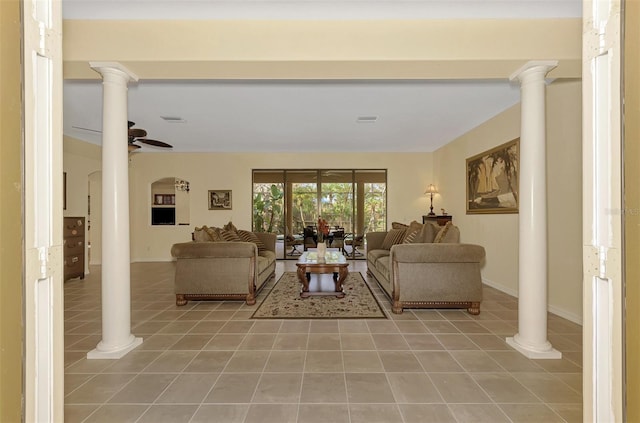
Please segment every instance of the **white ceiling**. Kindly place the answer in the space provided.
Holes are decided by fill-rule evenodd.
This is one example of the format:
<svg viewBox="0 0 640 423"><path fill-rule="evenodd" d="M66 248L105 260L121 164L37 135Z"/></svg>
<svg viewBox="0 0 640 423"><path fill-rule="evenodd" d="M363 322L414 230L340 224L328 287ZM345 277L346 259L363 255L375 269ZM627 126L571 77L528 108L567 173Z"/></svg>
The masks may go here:
<svg viewBox="0 0 640 423"><path fill-rule="evenodd" d="M148 131L148 137L171 143L175 152L313 152L317 151L334 152L365 151L378 152L428 152L436 149L519 101L519 86L507 81L204 81L143 81L129 84L129 119ZM310 19L431 18L462 18L581 17L581 0L451 0L377 1L343 0L336 2L312 0L155 1L63 0L64 19L194 19L198 18L215 19ZM64 81L64 134L82 140L100 145L102 121L102 89L100 81ZM376 123L357 123L357 117L377 116ZM167 123L161 116L180 117L185 123ZM145 145L141 151L167 151Z"/></svg>

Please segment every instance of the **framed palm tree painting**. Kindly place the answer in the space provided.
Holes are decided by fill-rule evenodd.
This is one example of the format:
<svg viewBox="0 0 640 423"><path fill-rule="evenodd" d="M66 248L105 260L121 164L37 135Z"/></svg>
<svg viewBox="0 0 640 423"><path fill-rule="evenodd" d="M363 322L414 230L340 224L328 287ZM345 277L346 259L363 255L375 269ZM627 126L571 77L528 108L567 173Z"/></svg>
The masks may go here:
<svg viewBox="0 0 640 423"><path fill-rule="evenodd" d="M467 159L466 164L467 179L466 214L498 213L518 213L519 163L519 137L506 143Z"/></svg>

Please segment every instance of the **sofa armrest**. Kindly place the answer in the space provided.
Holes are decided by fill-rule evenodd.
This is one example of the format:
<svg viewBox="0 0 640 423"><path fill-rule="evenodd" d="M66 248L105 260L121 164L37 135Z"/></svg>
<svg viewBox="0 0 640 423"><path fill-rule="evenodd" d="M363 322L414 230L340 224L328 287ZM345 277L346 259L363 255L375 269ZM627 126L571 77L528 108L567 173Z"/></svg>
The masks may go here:
<svg viewBox="0 0 640 423"><path fill-rule="evenodd" d="M276 242L277 236L275 233L259 232L254 232L254 233L263 243L269 251L276 252Z"/></svg>
<svg viewBox="0 0 640 423"><path fill-rule="evenodd" d="M366 235L367 251L373 251L371 250L381 249L382 245L387 234L387 232L368 232Z"/></svg>
<svg viewBox="0 0 640 423"><path fill-rule="evenodd" d="M234 241L232 242L187 242L174 244L171 249L172 256L178 258L205 258L209 257L226 258L248 258L257 257L258 253L256 244L249 242L242 242Z"/></svg>
<svg viewBox="0 0 640 423"><path fill-rule="evenodd" d="M482 246L470 244L450 244L444 243L440 244L424 243L418 243L414 244L398 244L391 247L391 259L398 262L409 263L456 263L481 262L485 256L485 251Z"/></svg>

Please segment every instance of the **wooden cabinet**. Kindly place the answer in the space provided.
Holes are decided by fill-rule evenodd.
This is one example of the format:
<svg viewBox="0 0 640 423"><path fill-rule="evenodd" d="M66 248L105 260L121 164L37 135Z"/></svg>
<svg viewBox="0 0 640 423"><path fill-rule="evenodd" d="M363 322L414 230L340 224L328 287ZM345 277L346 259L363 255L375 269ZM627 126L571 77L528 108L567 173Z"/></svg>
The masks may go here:
<svg viewBox="0 0 640 423"><path fill-rule="evenodd" d="M447 222L452 221L452 216L450 215L442 215L438 216L434 215L431 216L427 215L423 215L423 224L427 222L428 221L436 222L439 226L444 226Z"/></svg>
<svg viewBox="0 0 640 423"><path fill-rule="evenodd" d="M85 261L85 217L64 217L64 223L63 234L64 242L64 280L80 277L79 278L84 279Z"/></svg>

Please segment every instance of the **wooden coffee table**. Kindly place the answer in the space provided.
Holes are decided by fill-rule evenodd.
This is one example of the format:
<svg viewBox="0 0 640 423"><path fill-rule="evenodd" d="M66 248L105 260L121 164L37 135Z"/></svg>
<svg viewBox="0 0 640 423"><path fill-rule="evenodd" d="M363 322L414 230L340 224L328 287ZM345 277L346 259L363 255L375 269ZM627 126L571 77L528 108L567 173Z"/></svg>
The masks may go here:
<svg viewBox="0 0 640 423"><path fill-rule="evenodd" d="M330 251L324 262L319 262L313 251L306 251L299 259L297 263L297 275L299 280L302 285L300 296L304 298L314 295L333 295L342 299L345 295L343 291L342 285L348 274L348 263L344 255ZM323 289L319 276L324 274L333 274L334 291ZM317 274L319 279L317 284L312 289L310 288L311 274Z"/></svg>

